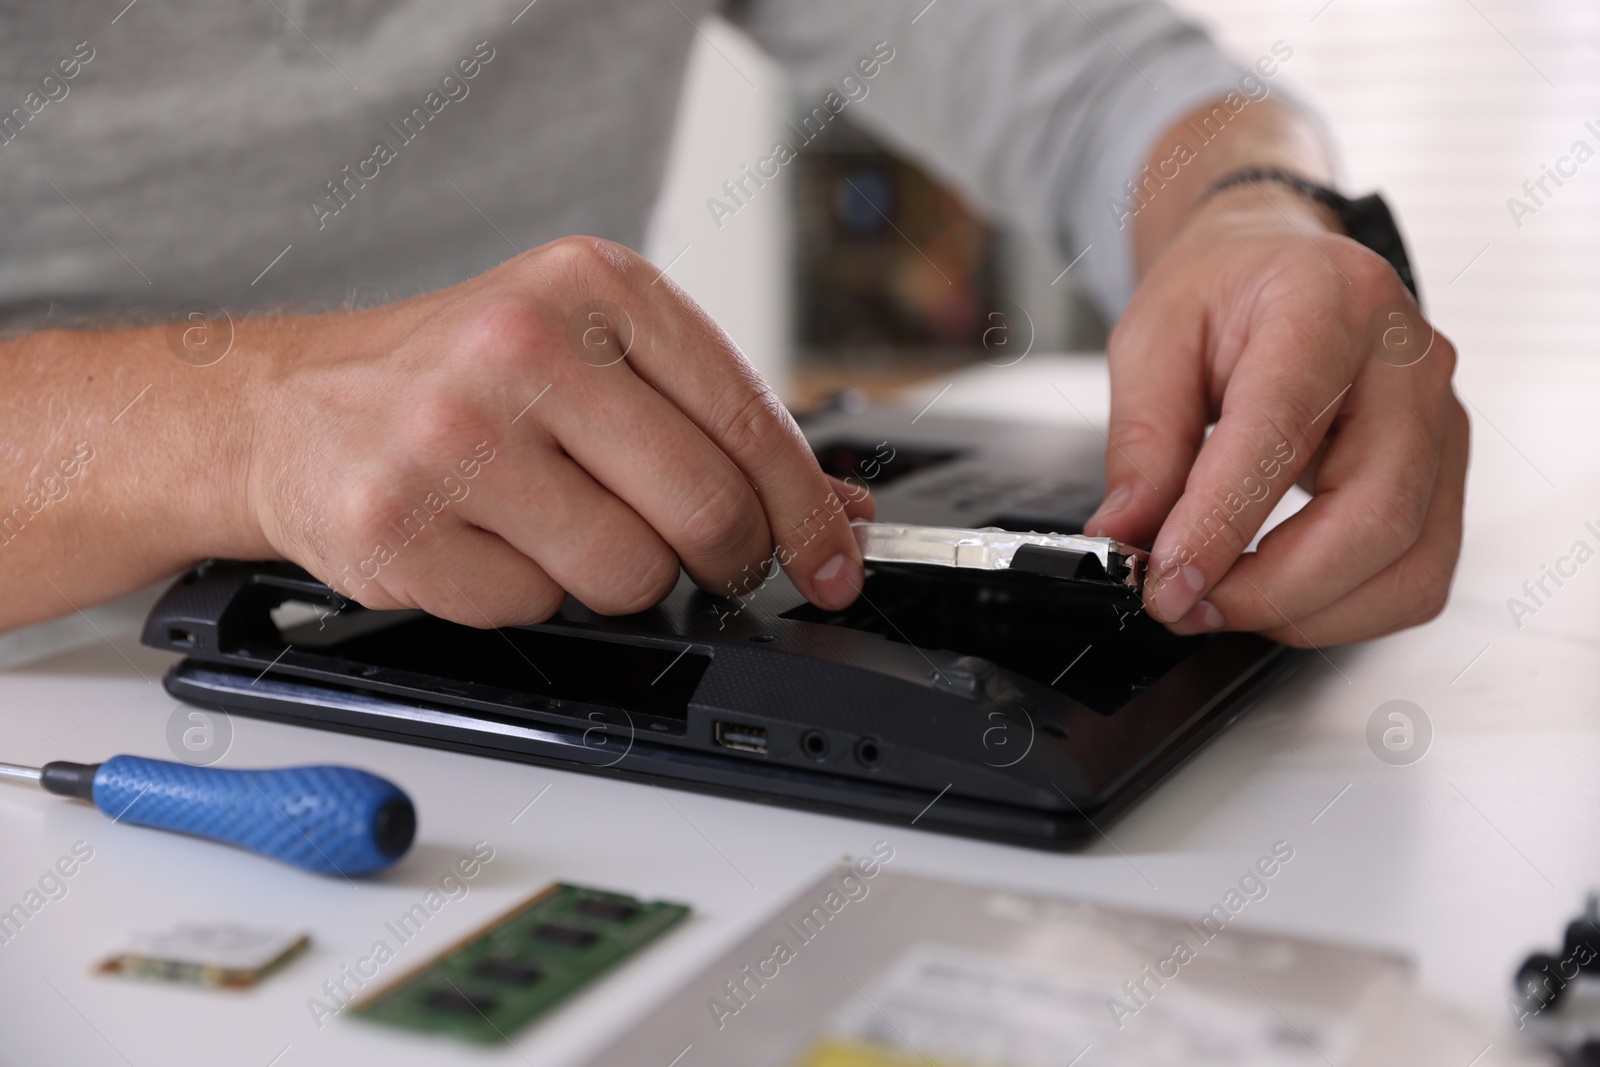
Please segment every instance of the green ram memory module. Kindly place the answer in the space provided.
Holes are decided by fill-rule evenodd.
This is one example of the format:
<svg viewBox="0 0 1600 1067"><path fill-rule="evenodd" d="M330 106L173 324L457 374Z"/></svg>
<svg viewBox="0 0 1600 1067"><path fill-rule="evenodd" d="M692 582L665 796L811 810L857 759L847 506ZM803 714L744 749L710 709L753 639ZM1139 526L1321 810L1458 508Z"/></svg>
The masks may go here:
<svg viewBox="0 0 1600 1067"><path fill-rule="evenodd" d="M662 902L643 902L627 895L557 883L355 1006L352 1013L386 1025L448 1034L473 1041L496 1042L546 1013L683 919L691 911L687 906Z"/></svg>

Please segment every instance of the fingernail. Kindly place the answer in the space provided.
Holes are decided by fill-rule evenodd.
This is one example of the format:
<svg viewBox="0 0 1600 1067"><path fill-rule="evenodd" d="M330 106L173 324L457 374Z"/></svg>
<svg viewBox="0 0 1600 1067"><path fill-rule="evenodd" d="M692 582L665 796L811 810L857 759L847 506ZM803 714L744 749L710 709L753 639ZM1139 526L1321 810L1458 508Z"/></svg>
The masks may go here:
<svg viewBox="0 0 1600 1067"><path fill-rule="evenodd" d="M1212 632L1222 629L1224 623L1223 616L1219 609L1209 601L1201 599L1182 619L1170 624L1170 630L1181 635L1188 635Z"/></svg>
<svg viewBox="0 0 1600 1067"><path fill-rule="evenodd" d="M1205 585L1204 575L1197 566L1187 565L1181 567L1165 581L1160 582L1152 598L1150 606L1151 612L1160 622L1173 623L1184 618L1196 604Z"/></svg>
<svg viewBox="0 0 1600 1067"><path fill-rule="evenodd" d="M1127 505L1133 494L1132 485L1124 484L1113 489L1105 498L1099 510L1103 514L1116 511Z"/></svg>
<svg viewBox="0 0 1600 1067"><path fill-rule="evenodd" d="M1105 518L1126 506L1133 494L1132 486L1125 484L1112 489L1107 495L1098 509L1085 525L1085 529L1092 536L1098 536L1099 525Z"/></svg>
<svg viewBox="0 0 1600 1067"><path fill-rule="evenodd" d="M843 553L833 556L819 567L813 577L814 600L821 606L830 610L839 610L851 604L859 593L863 583L864 577L861 564Z"/></svg>

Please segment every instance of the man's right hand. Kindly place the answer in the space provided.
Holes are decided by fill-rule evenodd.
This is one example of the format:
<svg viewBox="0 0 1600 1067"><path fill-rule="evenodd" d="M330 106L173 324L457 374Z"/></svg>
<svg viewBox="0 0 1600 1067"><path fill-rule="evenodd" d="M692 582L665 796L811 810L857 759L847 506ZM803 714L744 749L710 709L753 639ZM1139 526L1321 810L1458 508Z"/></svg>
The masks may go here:
<svg viewBox="0 0 1600 1067"><path fill-rule="evenodd" d="M601 614L643 611L670 591L682 565L709 593L742 596L756 592L776 559L804 595L824 608L842 608L860 591L863 565L848 522L875 509L864 488L824 476L791 417L725 334L669 279L631 251L606 241L575 237L552 241L460 285L372 310L100 331L50 328L0 343L0 630L72 612L140 588L207 558L292 559L345 595L373 608L415 607L478 627L539 621L555 612L568 592ZM187 338L214 328L230 342L193 351Z"/></svg>
<svg viewBox="0 0 1600 1067"><path fill-rule="evenodd" d="M802 593L823 608L843 608L862 587L862 561L848 522L874 510L864 490L824 476L792 418L726 335L665 275L623 246L577 236L552 242L460 285L376 310L304 319L293 349L264 360L247 401L253 433L243 497L267 544L346 595L371 608L416 607L473 627L525 623L550 617L568 592L603 615L643 611L671 591L682 565L703 588L722 596L755 592L775 557Z"/></svg>

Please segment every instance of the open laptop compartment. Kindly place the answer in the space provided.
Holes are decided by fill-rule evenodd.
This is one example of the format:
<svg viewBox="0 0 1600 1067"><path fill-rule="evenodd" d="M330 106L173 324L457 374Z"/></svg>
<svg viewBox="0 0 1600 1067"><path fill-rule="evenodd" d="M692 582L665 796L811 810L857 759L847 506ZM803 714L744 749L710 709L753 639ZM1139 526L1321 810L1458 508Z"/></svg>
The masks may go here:
<svg viewBox="0 0 1600 1067"><path fill-rule="evenodd" d="M555 618L535 626L482 631L411 612L370 612L342 599L293 565L212 562L183 577L151 611L143 641L187 655L166 675L169 692L196 703L302 724L618 776L1036 846L1067 847L1082 842L1301 660L1299 653L1250 634L1176 637L1144 615L1134 594L1040 575L870 563L863 596L845 612L825 612L806 602L781 573L737 600L709 596L685 578L660 606L630 617L603 618L570 598ZM983 462L987 446L1011 449L989 425L946 422L896 454L940 453L944 457L873 485L882 515L918 523L963 517L931 487L972 495L950 469ZM1098 497L1093 486L1073 496L1074 507Z"/></svg>

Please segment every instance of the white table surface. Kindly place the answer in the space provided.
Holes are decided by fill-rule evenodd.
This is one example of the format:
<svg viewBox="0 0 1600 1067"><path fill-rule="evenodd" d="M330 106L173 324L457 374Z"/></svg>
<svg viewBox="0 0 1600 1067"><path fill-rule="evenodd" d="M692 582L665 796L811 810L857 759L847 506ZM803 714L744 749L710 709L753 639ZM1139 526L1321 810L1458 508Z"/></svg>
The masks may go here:
<svg viewBox="0 0 1600 1067"><path fill-rule="evenodd" d="M331 761L364 766L392 778L415 797L422 823L413 853L389 875L353 886L192 839L113 824L93 808L17 786L0 785L0 910L14 904L75 841L89 842L93 856L0 952L0 1064L238 1065L507 1063L576 1064L844 854L890 840L899 870L1198 915L1277 839L1291 841L1297 856L1238 923L1389 948L1411 957L1428 992L1491 1020L1504 1015L1511 969L1530 948L1554 946L1587 887L1600 881L1600 716L1595 709L1600 607L1600 561L1590 562L1518 630L1505 602L1580 537L1600 547L1583 522L1600 519L1600 368L1580 362L1478 363L1462 371L1462 390L1475 408L1467 544L1449 610L1431 625L1367 645L1331 650L1202 751L1081 855L1055 855L234 717L228 767ZM402 1036L337 1018L318 1030L306 1002L480 839L496 851L465 897L442 908L395 966L410 966L554 878L692 903L692 922L510 1046L486 1051ZM128 753L167 757L166 722L177 705L158 685L171 656L143 649L124 623L101 622L107 638L0 672L0 760L31 763ZM254 991L236 995L93 977L89 968L130 933L192 918L302 927L314 936L313 951ZM1098 360L1034 355L1019 366L960 375L934 410L1068 421L1104 417L1106 383ZM1418 764L1400 767L1378 761L1364 739L1370 712L1393 697L1417 702L1434 724L1432 748ZM910 401L913 413L945 386L941 380ZM1081 415L1049 386L1054 382L1074 398Z"/></svg>

